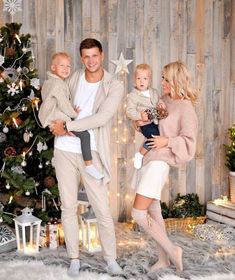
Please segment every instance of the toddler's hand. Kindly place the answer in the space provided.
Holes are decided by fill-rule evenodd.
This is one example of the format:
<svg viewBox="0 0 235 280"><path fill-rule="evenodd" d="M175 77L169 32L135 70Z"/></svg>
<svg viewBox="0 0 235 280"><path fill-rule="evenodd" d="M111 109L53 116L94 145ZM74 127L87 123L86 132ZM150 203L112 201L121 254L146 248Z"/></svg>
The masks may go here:
<svg viewBox="0 0 235 280"><path fill-rule="evenodd" d="M74 133L73 133L70 131L68 131L66 135L75 137Z"/></svg>
<svg viewBox="0 0 235 280"><path fill-rule="evenodd" d="M74 108L75 112L80 113L81 109L80 110L80 106L77 106Z"/></svg>
<svg viewBox="0 0 235 280"><path fill-rule="evenodd" d="M139 114L141 114L141 120L144 121L148 121L149 120L147 112L143 111Z"/></svg>

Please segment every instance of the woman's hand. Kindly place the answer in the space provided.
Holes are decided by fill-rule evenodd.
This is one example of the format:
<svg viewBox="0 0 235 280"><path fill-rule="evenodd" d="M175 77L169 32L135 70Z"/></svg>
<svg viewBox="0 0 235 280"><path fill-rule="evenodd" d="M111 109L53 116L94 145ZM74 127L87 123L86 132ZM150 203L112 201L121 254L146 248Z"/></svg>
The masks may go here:
<svg viewBox="0 0 235 280"><path fill-rule="evenodd" d="M168 137L161 136L157 136L151 135L154 137L149 139L148 140L148 144L147 142L148 147L158 149L165 147L168 145L168 139L169 141Z"/></svg>

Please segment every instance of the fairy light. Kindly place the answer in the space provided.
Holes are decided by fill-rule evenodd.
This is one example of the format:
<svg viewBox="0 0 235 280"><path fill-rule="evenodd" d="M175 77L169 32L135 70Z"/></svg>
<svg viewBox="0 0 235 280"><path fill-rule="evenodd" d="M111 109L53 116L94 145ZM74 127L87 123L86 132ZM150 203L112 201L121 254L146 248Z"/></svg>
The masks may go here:
<svg viewBox="0 0 235 280"><path fill-rule="evenodd" d="M19 43L20 45L21 43L21 41L18 35L19 34L15 34L15 37Z"/></svg>
<svg viewBox="0 0 235 280"><path fill-rule="evenodd" d="M13 199L13 196L11 195L9 199L8 204L12 204L11 203Z"/></svg>
<svg viewBox="0 0 235 280"><path fill-rule="evenodd" d="M16 120L13 116L12 120L15 125L16 128L18 128L18 125Z"/></svg>
<svg viewBox="0 0 235 280"><path fill-rule="evenodd" d="M38 105L40 100L39 98L34 98L32 101L32 102L35 106L37 111L39 109Z"/></svg>
<svg viewBox="0 0 235 280"><path fill-rule="evenodd" d="M19 86L21 91L22 91L23 85L22 79L21 81L20 79Z"/></svg>

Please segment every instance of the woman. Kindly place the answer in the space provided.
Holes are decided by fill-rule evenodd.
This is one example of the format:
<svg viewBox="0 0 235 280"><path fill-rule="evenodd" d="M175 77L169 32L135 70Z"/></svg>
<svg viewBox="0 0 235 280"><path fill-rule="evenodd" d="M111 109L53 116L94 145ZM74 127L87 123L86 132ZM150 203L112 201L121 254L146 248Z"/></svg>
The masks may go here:
<svg viewBox="0 0 235 280"><path fill-rule="evenodd" d="M136 190L136 194L132 211L132 218L148 233L156 240L159 248L159 261L149 269L152 271L169 266L171 261L179 272L183 270L182 254L183 254L182 248L173 244L167 236L164 221L161 214L161 209L160 202L162 189L169 175L169 166L176 166L193 158L196 149L197 119L196 113L193 104L196 99L197 92L191 85L191 75L186 65L181 62L177 61L169 64L164 67L162 73L162 82L163 100L167 107L168 113L168 117L159 121L160 136L156 136L148 141L152 150L144 157L143 166L140 172Z"/></svg>

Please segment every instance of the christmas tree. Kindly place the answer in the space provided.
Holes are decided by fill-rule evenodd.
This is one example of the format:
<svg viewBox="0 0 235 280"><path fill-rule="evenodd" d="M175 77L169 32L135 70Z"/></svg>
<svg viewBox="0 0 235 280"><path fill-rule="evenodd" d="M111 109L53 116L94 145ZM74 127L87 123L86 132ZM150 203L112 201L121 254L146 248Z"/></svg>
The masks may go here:
<svg viewBox="0 0 235 280"><path fill-rule="evenodd" d="M48 129L43 129L38 119L38 111L40 104L40 83L35 66L35 60L31 46L30 34L20 34L21 24L15 23L10 23L0 28L0 127L0 166L1 170L0 181L0 201L4 207L0 212L0 219L4 219L9 221L8 216L3 214L7 212L18 215L21 209L27 206L34 209L34 214L46 222L51 218L60 216L58 204L58 189L54 169L51 162L53 154L53 137Z"/></svg>
<svg viewBox="0 0 235 280"><path fill-rule="evenodd" d="M226 165L230 171L235 172L235 122L228 130L230 142L230 145L224 145L226 150Z"/></svg>

